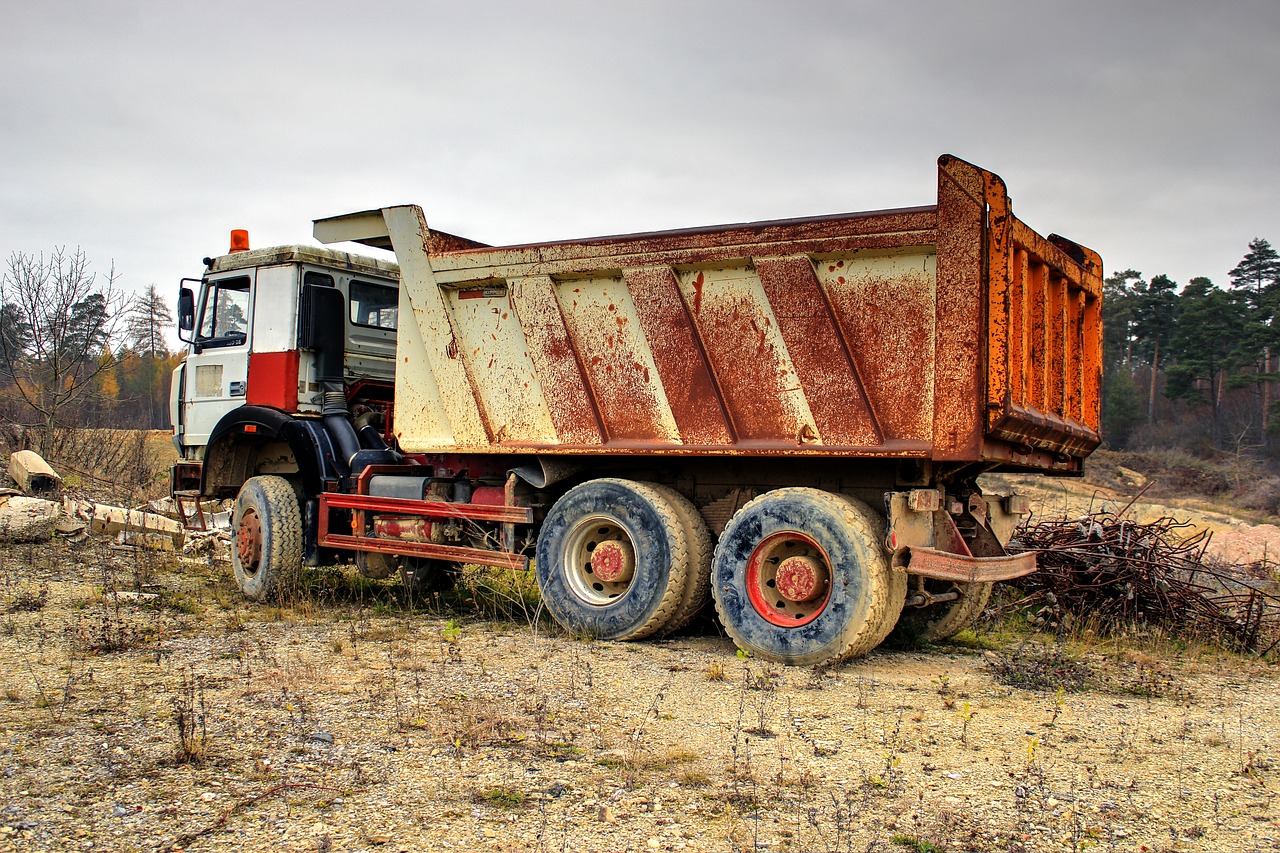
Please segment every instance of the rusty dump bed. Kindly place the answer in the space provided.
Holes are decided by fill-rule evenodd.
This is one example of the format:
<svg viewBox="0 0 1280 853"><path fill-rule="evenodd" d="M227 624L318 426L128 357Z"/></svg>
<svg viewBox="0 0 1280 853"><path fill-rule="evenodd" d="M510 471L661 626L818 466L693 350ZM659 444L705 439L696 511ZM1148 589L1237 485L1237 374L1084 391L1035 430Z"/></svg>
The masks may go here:
<svg viewBox="0 0 1280 853"><path fill-rule="evenodd" d="M509 247L488 247L428 230L419 207L404 206L316 221L316 237L326 242L353 240L395 249L402 276L394 429L408 452L485 452L804 455L1004 462L1016 467L1072 472L1098 443L1101 342L1101 261L1095 253L1058 237L1043 238L1014 218L1000 177L946 155L939 160L938 199L934 206Z"/></svg>

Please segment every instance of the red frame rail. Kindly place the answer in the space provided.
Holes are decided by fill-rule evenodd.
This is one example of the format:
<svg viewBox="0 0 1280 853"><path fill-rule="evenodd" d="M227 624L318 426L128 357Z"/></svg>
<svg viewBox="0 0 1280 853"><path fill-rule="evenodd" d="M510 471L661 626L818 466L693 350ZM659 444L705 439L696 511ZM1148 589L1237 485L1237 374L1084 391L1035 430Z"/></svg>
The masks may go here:
<svg viewBox="0 0 1280 853"><path fill-rule="evenodd" d="M505 525L530 524L534 521L532 508L507 505L458 503L372 496L366 493L369 478L375 473L384 473L386 466L371 466L357 479L358 494L331 492L320 493L318 500L318 544L322 547L403 555L524 570L529 565L526 555L509 552L376 537L362 533L366 527L365 512L433 518L450 518L501 523ZM353 510L352 535L332 533L329 529L329 512L335 509Z"/></svg>

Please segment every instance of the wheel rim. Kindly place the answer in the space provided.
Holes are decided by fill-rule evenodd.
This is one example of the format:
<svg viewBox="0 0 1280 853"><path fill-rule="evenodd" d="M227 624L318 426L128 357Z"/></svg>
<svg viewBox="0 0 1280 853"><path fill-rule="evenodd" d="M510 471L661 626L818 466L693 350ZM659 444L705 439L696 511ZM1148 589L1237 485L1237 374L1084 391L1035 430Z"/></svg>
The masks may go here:
<svg viewBox="0 0 1280 853"><path fill-rule="evenodd" d="M260 567L262 548L262 529L261 522L256 512L251 508L244 511L237 529L236 540L237 557L243 571L248 575L255 575Z"/></svg>
<svg viewBox="0 0 1280 853"><path fill-rule="evenodd" d="M616 519L601 514L584 519L576 525L568 537L565 552L565 576L571 591L577 598L590 605L601 607L610 605L629 590L634 582L636 561L634 545L628 532Z"/></svg>
<svg viewBox="0 0 1280 853"><path fill-rule="evenodd" d="M782 627L798 627L810 623L822 613L830 598L832 572L829 558L814 539L796 531L785 531L769 535L757 545L748 560L745 580L749 601L760 616L772 624Z"/></svg>

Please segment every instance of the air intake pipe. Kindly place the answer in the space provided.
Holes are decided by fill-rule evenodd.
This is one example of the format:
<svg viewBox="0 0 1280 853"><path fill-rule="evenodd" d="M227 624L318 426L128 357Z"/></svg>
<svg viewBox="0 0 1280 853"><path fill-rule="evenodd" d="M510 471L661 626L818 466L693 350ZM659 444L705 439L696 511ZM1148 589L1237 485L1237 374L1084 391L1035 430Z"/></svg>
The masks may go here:
<svg viewBox="0 0 1280 853"><path fill-rule="evenodd" d="M336 444L342 460L354 473L351 463L361 449L358 435L350 421L344 389L341 382L324 381L322 416L327 429Z"/></svg>

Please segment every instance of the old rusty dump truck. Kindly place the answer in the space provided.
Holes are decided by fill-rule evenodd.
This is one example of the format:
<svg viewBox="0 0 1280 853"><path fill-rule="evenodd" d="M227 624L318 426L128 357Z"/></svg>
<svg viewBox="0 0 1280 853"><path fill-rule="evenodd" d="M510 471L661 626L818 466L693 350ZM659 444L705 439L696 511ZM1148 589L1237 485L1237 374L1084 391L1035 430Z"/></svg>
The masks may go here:
<svg viewBox="0 0 1280 853"><path fill-rule="evenodd" d="M954 634L983 607L993 582L1033 572L1035 557L1004 552L1026 502L1016 496L983 495L975 478L993 469L1074 476L1099 442L1101 260L1094 252L1059 236L1042 237L1014 217L1001 178L949 155L939 159L936 205L496 248L430 229L417 206L396 206L315 221L320 243L352 242L394 251L397 263L304 246L249 250L243 231L180 298L179 324L190 346L175 379L176 496L234 498L232 562L243 593L264 600L299 566L350 557L367 576L438 585L467 563L534 570L548 611L571 632L609 639L636 639L679 630L712 598L724 629L740 647L766 659L813 665L865 654L896 629L928 639Z"/></svg>

